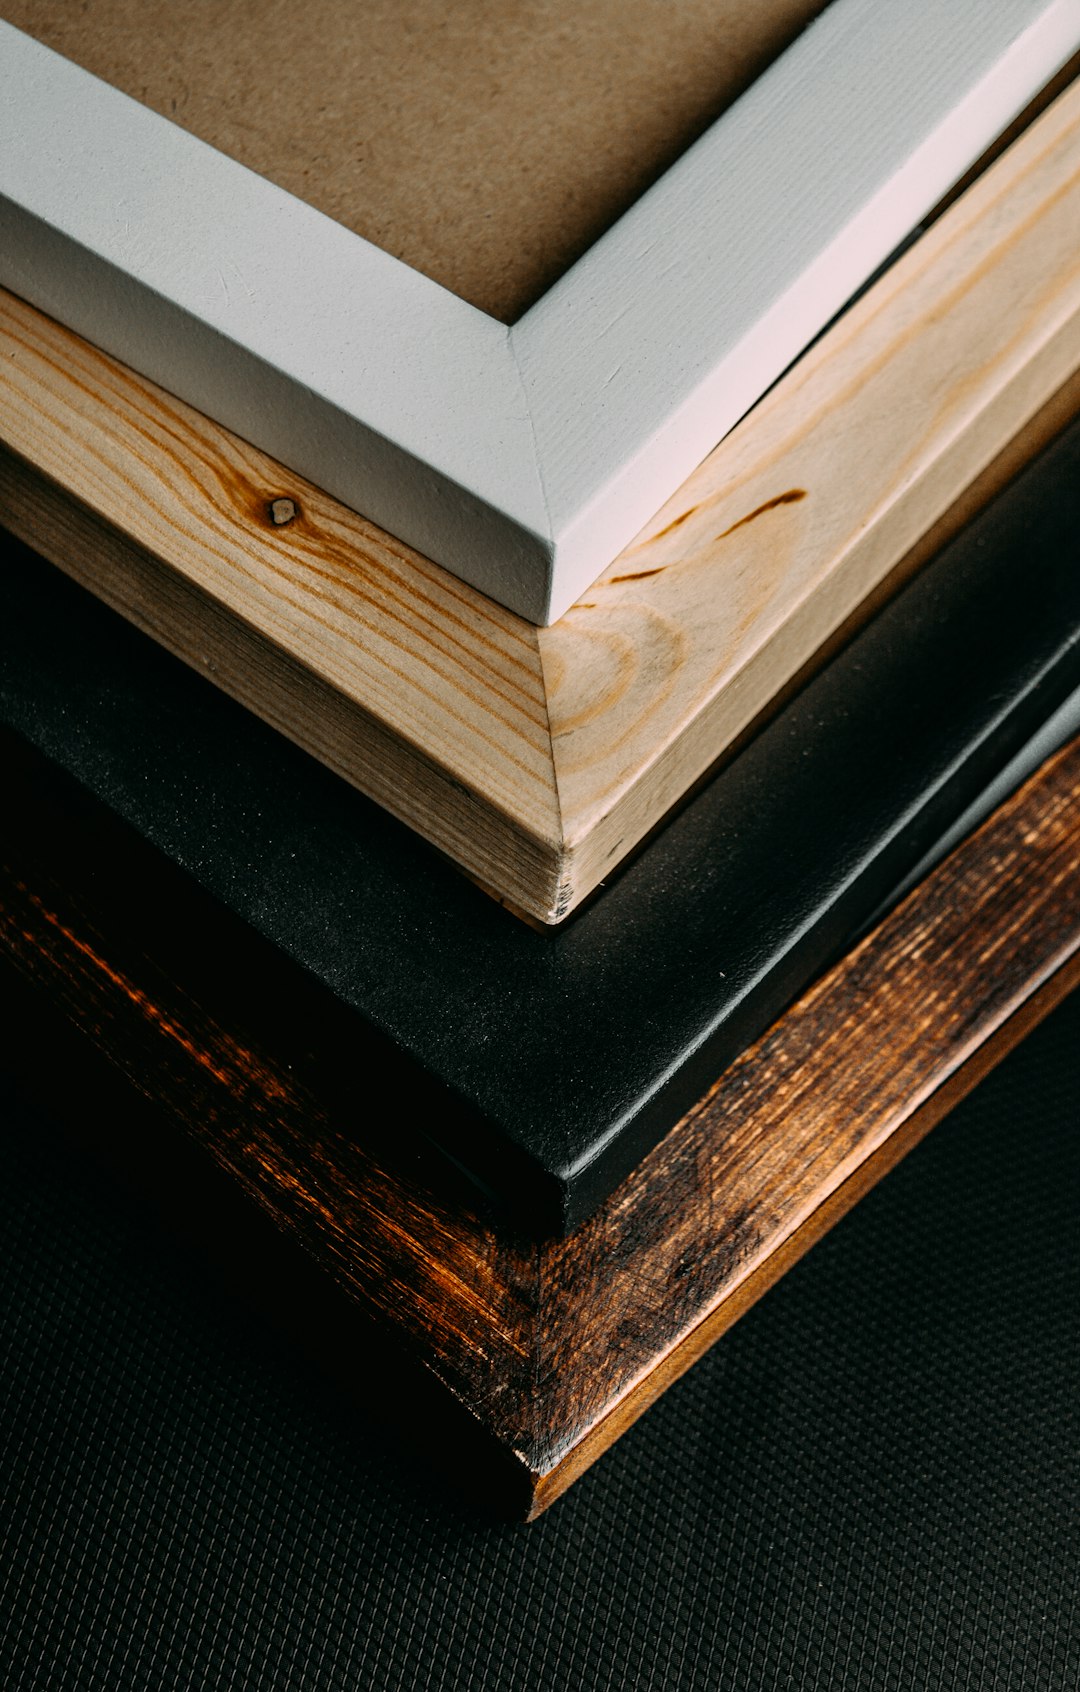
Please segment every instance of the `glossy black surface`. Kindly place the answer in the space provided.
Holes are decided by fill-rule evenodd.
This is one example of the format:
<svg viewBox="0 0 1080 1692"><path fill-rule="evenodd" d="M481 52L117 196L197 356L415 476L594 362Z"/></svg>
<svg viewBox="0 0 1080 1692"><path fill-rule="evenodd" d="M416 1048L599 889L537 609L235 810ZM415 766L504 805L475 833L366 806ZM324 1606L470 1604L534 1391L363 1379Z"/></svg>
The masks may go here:
<svg viewBox="0 0 1080 1692"><path fill-rule="evenodd" d="M489 901L421 842L28 553L12 550L0 639L3 718L467 1103L448 1117L448 1150L532 1228L569 1228L586 1215L744 1046L838 950L1080 678L1080 427L1074 427L897 598L578 916L553 936L534 932Z"/></svg>

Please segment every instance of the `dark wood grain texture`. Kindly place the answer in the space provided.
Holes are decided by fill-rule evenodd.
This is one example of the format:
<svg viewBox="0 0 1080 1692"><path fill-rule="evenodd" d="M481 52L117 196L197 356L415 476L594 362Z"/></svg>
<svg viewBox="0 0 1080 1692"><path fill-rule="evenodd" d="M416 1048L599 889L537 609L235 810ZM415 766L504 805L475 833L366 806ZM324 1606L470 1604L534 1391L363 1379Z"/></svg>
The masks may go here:
<svg viewBox="0 0 1080 1692"><path fill-rule="evenodd" d="M315 985L255 941L161 856L14 740L4 761L10 805L3 831L3 949L18 976L79 1029L83 1043L191 1138L200 1151L321 1273L329 1296L377 1323L503 1454L506 1495L521 1514L543 1510L776 1276L1066 990L1080 972L1080 741L1057 755L734 1064L589 1222L564 1242L515 1244L438 1153L403 1137L375 1098L390 1096L401 1116L440 1108L434 1095L370 1092L365 1111L325 1054L348 1039Z"/></svg>

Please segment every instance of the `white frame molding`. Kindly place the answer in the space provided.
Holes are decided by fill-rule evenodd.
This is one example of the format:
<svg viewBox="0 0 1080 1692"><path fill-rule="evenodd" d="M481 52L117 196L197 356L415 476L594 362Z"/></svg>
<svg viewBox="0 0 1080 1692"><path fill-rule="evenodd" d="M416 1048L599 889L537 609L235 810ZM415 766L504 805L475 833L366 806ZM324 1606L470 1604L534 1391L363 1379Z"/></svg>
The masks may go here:
<svg viewBox="0 0 1080 1692"><path fill-rule="evenodd" d="M678 489L645 529L559 622L541 629L505 610L223 427L0 288L0 519L5 527L426 837L519 911L556 923L590 893L853 615L864 616L1073 415L1080 400L1080 81L1073 82L799 360Z"/></svg>
<svg viewBox="0 0 1080 1692"><path fill-rule="evenodd" d="M6 24L0 23L0 282L535 624L559 618L938 199L1080 45L1080 0L905 0L837 0L664 177L519 321L510 328Z"/></svg>

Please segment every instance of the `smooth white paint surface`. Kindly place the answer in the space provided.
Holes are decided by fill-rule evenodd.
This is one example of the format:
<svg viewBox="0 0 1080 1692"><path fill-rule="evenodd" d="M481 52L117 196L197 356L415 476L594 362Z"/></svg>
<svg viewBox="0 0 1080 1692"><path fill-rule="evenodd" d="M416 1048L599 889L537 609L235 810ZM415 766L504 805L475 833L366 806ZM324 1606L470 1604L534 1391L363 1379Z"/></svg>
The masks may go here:
<svg viewBox="0 0 1080 1692"><path fill-rule="evenodd" d="M7 25L0 23L0 281L533 622L550 622L571 604L1080 42L1080 0L838 0L611 231L511 330L331 220Z"/></svg>

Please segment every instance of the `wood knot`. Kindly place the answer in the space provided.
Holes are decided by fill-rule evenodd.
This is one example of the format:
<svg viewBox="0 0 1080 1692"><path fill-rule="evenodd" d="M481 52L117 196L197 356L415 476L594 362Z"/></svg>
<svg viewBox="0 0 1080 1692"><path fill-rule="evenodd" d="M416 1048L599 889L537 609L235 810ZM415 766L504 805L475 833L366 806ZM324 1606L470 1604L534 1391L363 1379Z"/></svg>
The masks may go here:
<svg viewBox="0 0 1080 1692"><path fill-rule="evenodd" d="M268 502L267 512L271 522L276 526L283 526L293 521L299 514L299 508L292 498L285 496L279 496Z"/></svg>

